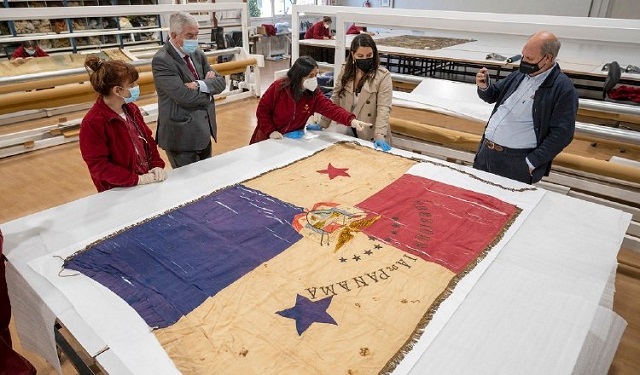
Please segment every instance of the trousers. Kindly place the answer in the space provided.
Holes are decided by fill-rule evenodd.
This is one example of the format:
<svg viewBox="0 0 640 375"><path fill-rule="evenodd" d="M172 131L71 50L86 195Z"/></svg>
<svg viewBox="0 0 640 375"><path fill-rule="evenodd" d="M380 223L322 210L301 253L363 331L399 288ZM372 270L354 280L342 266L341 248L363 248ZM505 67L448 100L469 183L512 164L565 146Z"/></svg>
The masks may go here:
<svg viewBox="0 0 640 375"><path fill-rule="evenodd" d="M526 161L526 156L534 149L514 149L508 148L494 144L490 141L484 140L482 144L479 148L474 159L473 168L529 184L537 182L529 171L529 167ZM541 176L536 180L541 180Z"/></svg>

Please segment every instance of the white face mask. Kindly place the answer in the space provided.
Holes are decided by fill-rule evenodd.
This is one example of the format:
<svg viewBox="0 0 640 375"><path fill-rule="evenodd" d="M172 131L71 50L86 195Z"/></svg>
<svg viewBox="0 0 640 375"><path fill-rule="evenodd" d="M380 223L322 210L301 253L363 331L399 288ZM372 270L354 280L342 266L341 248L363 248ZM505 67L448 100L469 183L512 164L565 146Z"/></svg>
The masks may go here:
<svg viewBox="0 0 640 375"><path fill-rule="evenodd" d="M313 92L314 91L316 90L318 86L318 82L317 77L310 77L312 78L308 78L303 81L303 87L308 90Z"/></svg>
<svg viewBox="0 0 640 375"><path fill-rule="evenodd" d="M328 29L330 28L330 25L325 23L324 26L327 30Z"/></svg>

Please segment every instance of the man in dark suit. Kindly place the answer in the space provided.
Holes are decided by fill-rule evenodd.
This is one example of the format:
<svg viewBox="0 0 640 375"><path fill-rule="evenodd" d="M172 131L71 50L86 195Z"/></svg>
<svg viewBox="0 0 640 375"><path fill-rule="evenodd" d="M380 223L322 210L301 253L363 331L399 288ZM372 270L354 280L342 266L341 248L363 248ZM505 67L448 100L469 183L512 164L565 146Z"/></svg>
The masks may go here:
<svg viewBox="0 0 640 375"><path fill-rule="evenodd" d="M221 93L226 87L226 81L211 68L204 53L198 49L198 24L196 19L188 13L178 12L170 16L170 40L155 55L152 61L152 70L158 98L158 121L156 138L159 146L165 150L172 167L177 168L212 156L211 136L216 139L217 130L213 95Z"/></svg>

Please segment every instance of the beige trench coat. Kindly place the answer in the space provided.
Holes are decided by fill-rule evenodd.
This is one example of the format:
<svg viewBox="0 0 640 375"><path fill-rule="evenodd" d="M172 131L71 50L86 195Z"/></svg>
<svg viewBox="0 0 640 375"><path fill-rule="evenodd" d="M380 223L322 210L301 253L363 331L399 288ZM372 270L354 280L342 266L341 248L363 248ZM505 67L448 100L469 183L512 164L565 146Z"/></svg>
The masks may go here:
<svg viewBox="0 0 640 375"><path fill-rule="evenodd" d="M354 94L354 81L348 81L345 91L341 97L338 96L341 86L341 79L342 73L335 81L335 85L331 101L337 104L356 115L358 120L374 124L373 128L366 128L362 131L357 132L358 138L366 140L373 141L377 135L383 136L385 141L391 145L391 134L389 120L392 102L392 79L389 71L383 67L379 67L373 80L369 80L365 82L356 101ZM331 120L323 116L319 124L324 128L329 127Z"/></svg>

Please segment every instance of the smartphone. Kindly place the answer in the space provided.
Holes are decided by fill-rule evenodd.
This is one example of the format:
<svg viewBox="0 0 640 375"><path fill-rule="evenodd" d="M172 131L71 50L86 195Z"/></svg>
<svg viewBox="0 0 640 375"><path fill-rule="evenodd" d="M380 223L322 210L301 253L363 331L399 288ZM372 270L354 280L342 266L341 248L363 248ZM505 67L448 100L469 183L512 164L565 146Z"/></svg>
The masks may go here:
<svg viewBox="0 0 640 375"><path fill-rule="evenodd" d="M491 79L490 75L487 70L484 74L484 80L487 85L488 88L491 84Z"/></svg>

